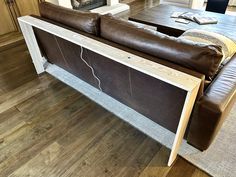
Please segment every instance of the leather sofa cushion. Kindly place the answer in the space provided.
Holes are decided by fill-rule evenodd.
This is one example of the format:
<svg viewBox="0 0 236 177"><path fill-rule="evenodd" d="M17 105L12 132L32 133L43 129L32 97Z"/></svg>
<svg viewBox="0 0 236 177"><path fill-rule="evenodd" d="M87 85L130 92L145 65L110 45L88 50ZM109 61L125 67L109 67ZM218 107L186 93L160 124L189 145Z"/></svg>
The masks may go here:
<svg viewBox="0 0 236 177"><path fill-rule="evenodd" d="M195 42L199 42L214 45L218 45L222 47L223 58L222 59L221 64L225 65L231 58L236 52L236 42L225 36L214 32L210 32L205 30L194 29L190 29L182 34L179 38L190 40Z"/></svg>
<svg viewBox="0 0 236 177"><path fill-rule="evenodd" d="M220 64L223 55L220 46L214 45L203 44L168 36L153 30L144 29L136 25L131 23L124 20L118 19L110 15L104 15L99 19L101 20L100 27L100 36L106 39L123 45L134 49L172 62L199 72L205 75L207 79L211 79L216 73Z"/></svg>
<svg viewBox="0 0 236 177"><path fill-rule="evenodd" d="M80 31L62 24L55 22L55 21L34 15L30 15L33 16L35 18L40 19L53 24L60 26L64 28L75 32L81 34L85 36L93 39L111 46L119 49L133 54L147 59L151 61L153 61L160 64L177 70L191 75L201 79L201 85L199 90L198 97L199 98L202 96L204 91L205 85L207 85L209 81L205 80L205 75L196 71L190 69L176 64L167 60L164 60L148 54L135 50L114 42L112 41L107 40L98 36L92 35L85 32Z"/></svg>
<svg viewBox="0 0 236 177"><path fill-rule="evenodd" d="M96 13L84 12L73 10L59 6L47 2L43 2L39 4L39 8L40 14L42 17L50 19L60 23L79 30L92 34L97 35L99 35L99 28L100 18L99 14Z"/></svg>

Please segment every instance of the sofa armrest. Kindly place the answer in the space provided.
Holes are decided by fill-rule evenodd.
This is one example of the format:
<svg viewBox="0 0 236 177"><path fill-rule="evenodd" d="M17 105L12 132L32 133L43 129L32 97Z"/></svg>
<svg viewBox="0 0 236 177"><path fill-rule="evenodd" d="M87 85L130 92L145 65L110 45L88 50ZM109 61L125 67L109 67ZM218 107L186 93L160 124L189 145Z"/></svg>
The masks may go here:
<svg viewBox="0 0 236 177"><path fill-rule="evenodd" d="M200 99L195 105L192 116L191 120L188 134L187 139L188 143L191 144L199 149L203 150L207 149L215 137L222 125L225 119L232 107L235 101L236 95L236 55L234 55L230 61L226 64L204 93L204 94Z"/></svg>

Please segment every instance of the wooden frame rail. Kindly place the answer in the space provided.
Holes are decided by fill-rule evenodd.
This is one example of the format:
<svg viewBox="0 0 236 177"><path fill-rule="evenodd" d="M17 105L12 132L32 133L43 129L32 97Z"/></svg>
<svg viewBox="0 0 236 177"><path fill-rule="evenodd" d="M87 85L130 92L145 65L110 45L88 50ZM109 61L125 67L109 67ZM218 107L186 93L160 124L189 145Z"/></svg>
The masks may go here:
<svg viewBox="0 0 236 177"><path fill-rule="evenodd" d="M31 56L35 67L38 74L46 71L46 67L44 67L45 61L41 54L33 29L35 27L42 30L64 39L73 43L81 46L122 64L141 72L163 81L186 91L187 93L184 104L183 108L175 136L172 146L171 151L168 162L169 167L173 163L177 156L178 151L180 147L189 119L200 85L201 81L200 79L187 74L154 62L108 45L90 38L77 33L56 25L47 22L30 16L18 17L19 23ZM145 134L145 130L143 130Z"/></svg>

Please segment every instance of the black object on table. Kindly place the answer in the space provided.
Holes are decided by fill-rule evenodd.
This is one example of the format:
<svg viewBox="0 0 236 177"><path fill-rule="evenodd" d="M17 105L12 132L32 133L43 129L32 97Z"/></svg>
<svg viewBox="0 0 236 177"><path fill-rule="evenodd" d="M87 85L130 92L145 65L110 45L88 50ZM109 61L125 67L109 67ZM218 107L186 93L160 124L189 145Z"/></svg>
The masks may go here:
<svg viewBox="0 0 236 177"><path fill-rule="evenodd" d="M206 8L206 11L208 11L220 13L224 14L227 8L229 1L230 0L208 0Z"/></svg>

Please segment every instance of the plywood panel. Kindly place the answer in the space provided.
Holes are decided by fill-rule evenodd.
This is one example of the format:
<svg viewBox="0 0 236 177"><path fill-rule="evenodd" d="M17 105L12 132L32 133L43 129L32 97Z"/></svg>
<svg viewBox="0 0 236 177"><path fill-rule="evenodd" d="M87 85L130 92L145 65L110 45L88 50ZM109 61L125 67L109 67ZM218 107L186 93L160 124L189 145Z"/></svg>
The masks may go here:
<svg viewBox="0 0 236 177"><path fill-rule="evenodd" d="M0 14L1 12L0 19L0 35L1 35L12 32L17 30L15 25L14 24L13 17L12 19L11 14L6 3L5 4L5 0L0 0Z"/></svg>
<svg viewBox="0 0 236 177"><path fill-rule="evenodd" d="M30 15L32 14L37 15L39 14L38 5L38 0L18 0L14 1L16 2L18 9L19 7L20 14L21 16Z"/></svg>

